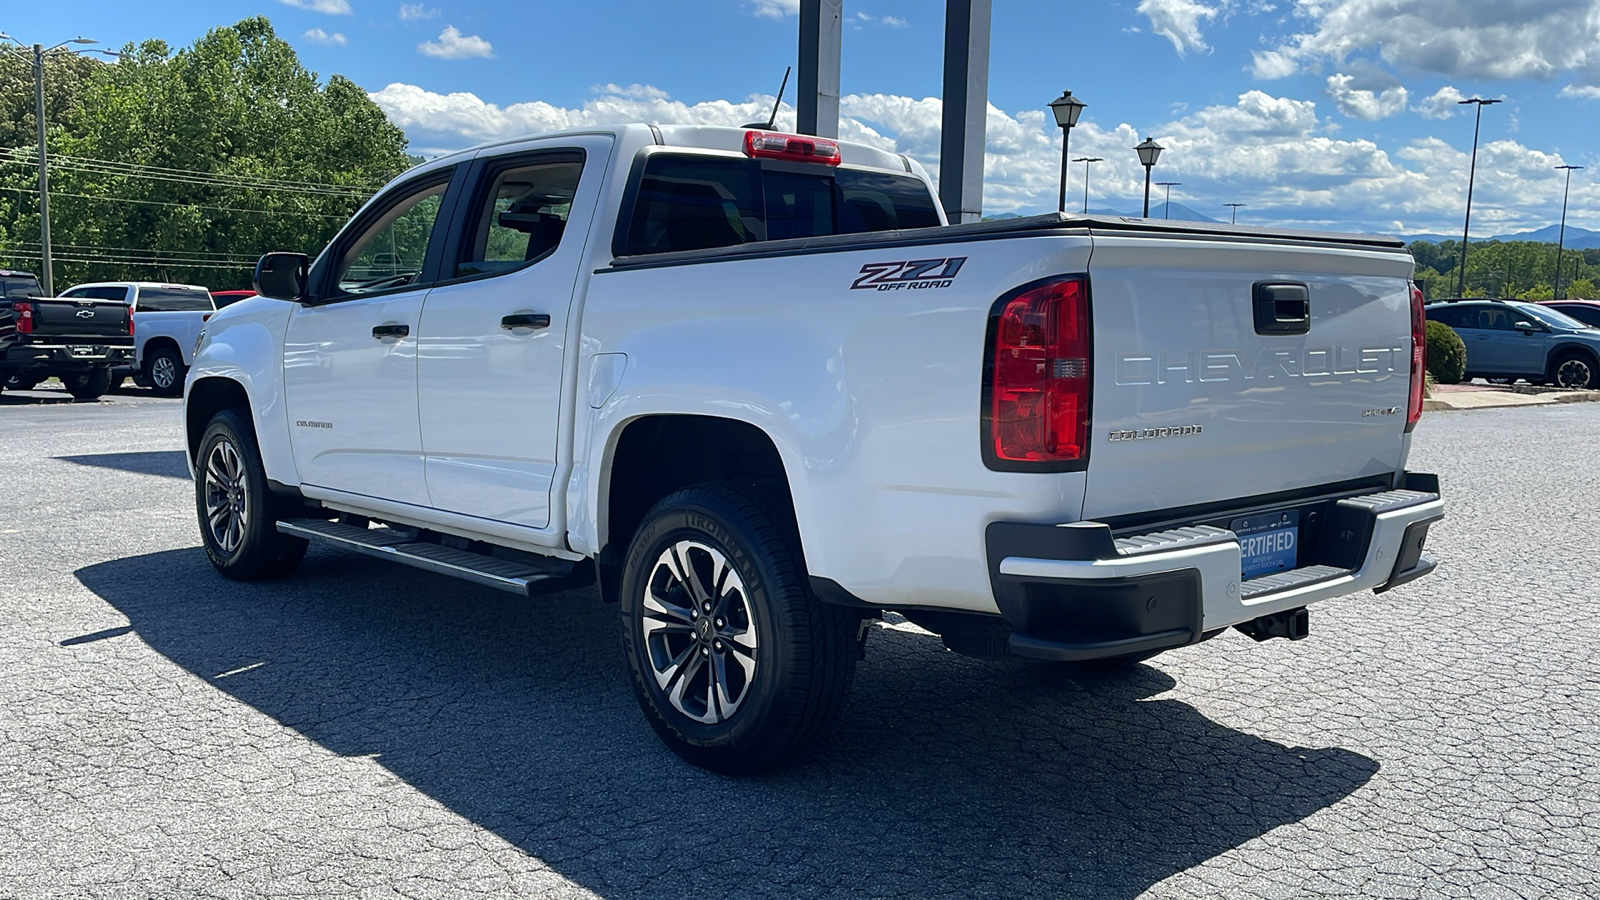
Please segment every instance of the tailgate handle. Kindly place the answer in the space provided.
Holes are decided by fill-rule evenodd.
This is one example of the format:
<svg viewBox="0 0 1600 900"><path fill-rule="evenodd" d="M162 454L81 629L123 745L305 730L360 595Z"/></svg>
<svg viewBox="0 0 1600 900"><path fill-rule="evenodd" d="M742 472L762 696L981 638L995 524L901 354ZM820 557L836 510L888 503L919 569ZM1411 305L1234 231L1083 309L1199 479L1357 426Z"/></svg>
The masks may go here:
<svg viewBox="0 0 1600 900"><path fill-rule="evenodd" d="M1297 335L1309 333L1311 315L1308 286L1300 283L1268 282L1257 282L1253 288L1253 301L1255 332L1259 335Z"/></svg>

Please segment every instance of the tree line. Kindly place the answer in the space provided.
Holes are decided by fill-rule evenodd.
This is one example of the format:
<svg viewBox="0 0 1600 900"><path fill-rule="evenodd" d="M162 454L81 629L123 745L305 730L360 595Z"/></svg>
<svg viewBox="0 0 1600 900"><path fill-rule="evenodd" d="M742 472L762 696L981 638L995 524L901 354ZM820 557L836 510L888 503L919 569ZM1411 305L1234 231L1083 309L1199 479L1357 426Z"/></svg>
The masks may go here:
<svg viewBox="0 0 1600 900"><path fill-rule="evenodd" d="M208 32L191 46L175 50L159 39L127 45L114 65L67 53L46 59L46 115L52 241L56 289L86 281L139 279L202 284L216 289L248 287L255 259L266 250L298 250L314 255L377 188L420 160L407 154L407 139L357 84L337 74L321 82L262 16ZM32 60L0 54L0 206L0 266L38 272L40 263Z"/></svg>
<svg viewBox="0 0 1600 900"><path fill-rule="evenodd" d="M1494 297L1535 301L1554 299L1557 256L1557 244L1523 241L1472 242L1468 251L1464 295L1474 297ZM1438 243L1423 241L1411 242L1409 248L1416 262L1415 280L1429 300L1457 296L1461 246L1459 241L1448 240ZM1600 299L1600 248L1579 250L1567 248L1561 253L1561 274L1562 296L1572 299Z"/></svg>

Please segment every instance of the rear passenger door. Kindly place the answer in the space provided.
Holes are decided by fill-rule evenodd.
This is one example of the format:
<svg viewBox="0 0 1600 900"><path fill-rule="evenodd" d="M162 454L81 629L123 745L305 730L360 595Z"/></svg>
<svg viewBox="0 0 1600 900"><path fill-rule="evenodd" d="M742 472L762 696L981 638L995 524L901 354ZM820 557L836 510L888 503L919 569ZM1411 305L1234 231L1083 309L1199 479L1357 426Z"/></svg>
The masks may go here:
<svg viewBox="0 0 1600 900"><path fill-rule="evenodd" d="M563 139L535 149L477 160L446 246L439 283L427 296L421 315L418 349L418 403L427 487L432 505L439 509L538 529L549 525L551 488L558 464L561 403L570 345L577 331L568 327L580 268L613 141L605 135Z"/></svg>

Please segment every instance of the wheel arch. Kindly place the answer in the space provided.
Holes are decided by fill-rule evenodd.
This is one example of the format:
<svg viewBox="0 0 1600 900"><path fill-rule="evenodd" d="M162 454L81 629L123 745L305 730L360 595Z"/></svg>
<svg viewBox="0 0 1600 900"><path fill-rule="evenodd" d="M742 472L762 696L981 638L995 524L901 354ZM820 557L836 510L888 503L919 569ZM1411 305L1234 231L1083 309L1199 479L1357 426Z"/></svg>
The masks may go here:
<svg viewBox="0 0 1600 900"><path fill-rule="evenodd" d="M213 376L198 379L190 386L185 405L185 427L187 454L191 466L196 465L200 443L208 426L217 413L230 408L238 408L255 431L256 425L248 393L244 385L231 378ZM257 433L256 438L259 446L261 436Z"/></svg>

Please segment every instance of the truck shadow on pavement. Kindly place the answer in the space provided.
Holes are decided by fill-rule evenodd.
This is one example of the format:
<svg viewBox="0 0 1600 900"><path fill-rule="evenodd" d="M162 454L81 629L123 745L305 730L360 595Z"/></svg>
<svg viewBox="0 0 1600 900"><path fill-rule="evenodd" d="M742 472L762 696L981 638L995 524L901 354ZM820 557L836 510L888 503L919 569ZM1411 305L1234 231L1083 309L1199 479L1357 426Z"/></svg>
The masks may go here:
<svg viewBox="0 0 1600 900"><path fill-rule="evenodd" d="M168 451L149 451L61 456L53 458L63 461L85 466L104 468L175 478L187 481L192 479L187 467L186 453L181 450Z"/></svg>
<svg viewBox="0 0 1600 900"><path fill-rule="evenodd" d="M873 634L839 727L809 762L773 776L731 780L684 765L658 743L634 703L619 647L615 612L588 589L532 601L315 546L296 576L269 584L235 584L216 576L197 547L116 560L78 570L79 581L123 613L146 643L191 673L337 754L370 756L406 783L535 857L568 879L603 896L1032 896L1133 897L1162 880L1342 800L1378 771L1376 761L1348 750L1291 748L1217 724L1183 702L1154 698L1176 682L1150 664L1098 674L956 656L930 636L882 627ZM1188 652L1228 652L1222 640Z"/></svg>

